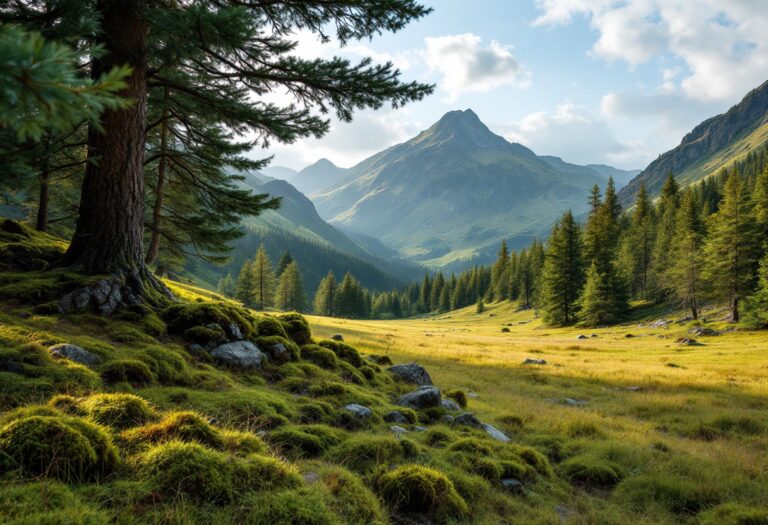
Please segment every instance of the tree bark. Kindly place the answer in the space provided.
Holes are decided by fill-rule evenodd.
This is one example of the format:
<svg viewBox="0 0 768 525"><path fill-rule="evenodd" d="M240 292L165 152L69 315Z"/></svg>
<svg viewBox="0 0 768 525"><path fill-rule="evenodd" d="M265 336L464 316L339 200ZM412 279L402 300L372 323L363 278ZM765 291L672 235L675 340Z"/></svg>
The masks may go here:
<svg viewBox="0 0 768 525"><path fill-rule="evenodd" d="M96 6L101 18L100 43L104 46L105 54L93 60L92 77L98 77L115 66L128 64L133 70L121 95L134 101L127 109L105 111L101 118L102 132L91 127L88 136L88 162L81 192L80 211L75 234L65 257L65 263L87 274L107 274L133 272L146 273L143 258L143 236L144 190L143 167L145 140L145 121L147 90L147 41L148 25L144 17L147 0L98 0Z"/></svg>
<svg viewBox="0 0 768 525"><path fill-rule="evenodd" d="M733 323L737 323L740 321L739 302L739 295L734 295L732 299L731 306L731 320Z"/></svg>
<svg viewBox="0 0 768 525"><path fill-rule="evenodd" d="M160 144L160 156L158 168L158 175L155 194L155 200L153 208L151 238L145 261L147 265L153 264L157 258L159 251L161 236L160 231L162 220L162 211L164 196L164 190L166 183L166 170L167 160L166 155L167 151L168 119L168 112L165 106L162 113L162 118ZM164 101L168 100L168 90L164 89ZM158 272L157 276L162 276Z"/></svg>
<svg viewBox="0 0 768 525"><path fill-rule="evenodd" d="M49 187L50 173L48 169L44 168L40 174L39 181L40 185L39 192L38 207L36 221L36 229L39 231L46 232L48 228L49 211Z"/></svg>

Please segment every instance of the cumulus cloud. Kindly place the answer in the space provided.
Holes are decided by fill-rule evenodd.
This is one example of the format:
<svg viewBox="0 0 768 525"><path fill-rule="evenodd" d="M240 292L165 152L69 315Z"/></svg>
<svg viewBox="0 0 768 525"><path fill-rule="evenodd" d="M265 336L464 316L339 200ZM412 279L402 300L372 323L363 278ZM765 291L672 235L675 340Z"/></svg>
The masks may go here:
<svg viewBox="0 0 768 525"><path fill-rule="evenodd" d="M433 37L425 38L425 48L423 55L427 67L441 76L439 87L447 92L447 99L452 102L461 94L467 92L485 92L503 86L527 86L530 82L530 73L516 59L510 46L503 45L495 40L485 47L480 36L469 33L465 34Z"/></svg>
<svg viewBox="0 0 768 525"><path fill-rule="evenodd" d="M596 163L604 163L632 168L644 165L648 155L641 143L626 143L618 140L604 120L587 108L570 102L565 102L558 105L551 111L543 111L530 114L519 121L505 125L504 136L509 140L521 143L529 147L538 154L558 156L569 162L581 164Z"/></svg>
<svg viewBox="0 0 768 525"><path fill-rule="evenodd" d="M667 91L678 89L689 99L702 101L719 100L733 101L764 81L768 75L768 31L764 30L768 22L768 2L760 0L628 0L621 2L610 0L536 0L541 13L533 25L554 25L571 23L578 16L587 17L599 36L591 49L594 56L610 61L624 61L632 67L660 57L671 57L685 63L685 71L676 75L674 79L665 78L663 88Z"/></svg>

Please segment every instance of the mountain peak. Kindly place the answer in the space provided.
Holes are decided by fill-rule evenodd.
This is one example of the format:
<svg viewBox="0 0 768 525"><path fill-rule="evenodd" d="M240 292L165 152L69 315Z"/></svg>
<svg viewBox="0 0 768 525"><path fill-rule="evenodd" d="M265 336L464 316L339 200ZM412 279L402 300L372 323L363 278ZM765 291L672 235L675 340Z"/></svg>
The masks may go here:
<svg viewBox="0 0 768 525"><path fill-rule="evenodd" d="M443 115L439 121L419 136L416 140L428 140L432 142L440 142L454 140L459 140L465 143L470 143L481 147L498 146L500 141L505 142L503 138L495 134L483 123L475 112L470 109L451 111Z"/></svg>

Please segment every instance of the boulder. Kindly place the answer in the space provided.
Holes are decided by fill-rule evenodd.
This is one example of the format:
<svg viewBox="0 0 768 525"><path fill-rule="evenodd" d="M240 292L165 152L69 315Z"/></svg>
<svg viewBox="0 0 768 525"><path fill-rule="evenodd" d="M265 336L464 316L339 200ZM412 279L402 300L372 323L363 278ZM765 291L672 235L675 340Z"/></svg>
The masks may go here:
<svg viewBox="0 0 768 525"><path fill-rule="evenodd" d="M415 363L408 364L396 365L389 368L389 371L398 379L407 383L419 385L432 385L432 381L428 373L424 367Z"/></svg>
<svg viewBox="0 0 768 525"><path fill-rule="evenodd" d="M354 416L359 419L369 419L372 415L372 411L367 407L354 403L345 406L344 410L351 413Z"/></svg>
<svg viewBox="0 0 768 525"><path fill-rule="evenodd" d="M397 438L401 438L400 437L408 432L409 431L404 428L396 425L394 425L390 427L390 431L394 433Z"/></svg>
<svg viewBox="0 0 768 525"><path fill-rule="evenodd" d="M332 340L342 342L344 341L344 338L342 334L335 334L331 336L331 338Z"/></svg>
<svg viewBox="0 0 768 525"><path fill-rule="evenodd" d="M387 422L394 423L405 424L409 422L407 418L399 411L391 411L383 416L384 421Z"/></svg>
<svg viewBox="0 0 768 525"><path fill-rule="evenodd" d="M443 415L440 419L441 422L445 424L452 424L455 420L454 416L446 414L447 415Z"/></svg>
<svg viewBox="0 0 768 525"><path fill-rule="evenodd" d="M581 334L576 337L577 340L584 340L589 338L586 335L582 334Z"/></svg>
<svg viewBox="0 0 768 525"><path fill-rule="evenodd" d="M427 386L425 385L412 392L406 394L400 397L397 401L398 405L416 409L423 409L441 406L441 395L439 389L433 386Z"/></svg>
<svg viewBox="0 0 768 525"><path fill-rule="evenodd" d="M278 363L285 363L291 360L291 354L288 348L282 343L276 343L264 347L264 349L271 359Z"/></svg>
<svg viewBox="0 0 768 525"><path fill-rule="evenodd" d="M51 355L58 358L64 358L77 363L87 366L93 366L98 365L101 361L101 357L89 351L75 345L66 343L62 343L53 346L49 348Z"/></svg>
<svg viewBox="0 0 768 525"><path fill-rule="evenodd" d="M256 345L249 341L235 341L217 346L211 352L211 356L216 360L226 365L234 368L247 369L256 369L261 367L262 363L267 357Z"/></svg>
<svg viewBox="0 0 768 525"><path fill-rule="evenodd" d="M481 426L490 437L498 441L503 442L509 442L512 440L500 430L489 424L486 423L481 425Z"/></svg>
<svg viewBox="0 0 768 525"><path fill-rule="evenodd" d="M475 428L481 428L482 424L478 418L474 414L470 412L466 412L454 418L454 424L458 425L469 426Z"/></svg>
<svg viewBox="0 0 768 525"><path fill-rule="evenodd" d="M461 409L460 405L452 399L448 398L443 398L441 402L441 406L445 409L449 411L460 411Z"/></svg>
<svg viewBox="0 0 768 525"><path fill-rule="evenodd" d="M543 359L531 358L527 358L521 363L524 365L546 365L547 361Z"/></svg>

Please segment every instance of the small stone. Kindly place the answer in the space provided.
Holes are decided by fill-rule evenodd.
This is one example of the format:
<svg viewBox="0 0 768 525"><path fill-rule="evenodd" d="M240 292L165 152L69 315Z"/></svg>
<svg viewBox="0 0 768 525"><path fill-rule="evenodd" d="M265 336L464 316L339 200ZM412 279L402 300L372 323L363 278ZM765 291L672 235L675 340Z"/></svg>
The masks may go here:
<svg viewBox="0 0 768 525"><path fill-rule="evenodd" d="M278 363L283 363L287 362L291 360L291 356L290 352L283 343L278 343L265 347L264 349L273 360Z"/></svg>
<svg viewBox="0 0 768 525"><path fill-rule="evenodd" d="M586 335L582 334L581 334L576 337L577 340L584 340L588 338Z"/></svg>
<svg viewBox="0 0 768 525"><path fill-rule="evenodd" d="M624 390L634 392L640 391L642 387L638 386L627 386L629 387L625 387Z"/></svg>
<svg viewBox="0 0 768 525"><path fill-rule="evenodd" d="M396 365L389 368L390 373L400 380L407 383L419 385L432 385L432 381L428 373L424 367L415 363L408 364Z"/></svg>
<svg viewBox="0 0 768 525"><path fill-rule="evenodd" d="M448 424L452 424L455 420L454 416L446 414L441 417L440 421L443 423Z"/></svg>
<svg viewBox="0 0 768 525"><path fill-rule="evenodd" d="M467 397L474 399L478 399L480 397L479 394L478 394L474 392L467 392Z"/></svg>
<svg viewBox="0 0 768 525"><path fill-rule="evenodd" d="M469 426L475 428L479 428L483 425L478 418L474 414L470 412L466 412L454 418L454 424L458 425Z"/></svg>
<svg viewBox="0 0 768 525"><path fill-rule="evenodd" d="M335 334L331 336L331 338L332 340L342 342L344 341L344 338L342 334Z"/></svg>
<svg viewBox="0 0 768 525"><path fill-rule="evenodd" d="M570 406L583 406L588 404L588 402L583 400L579 400L571 398L563 398L563 403Z"/></svg>
<svg viewBox="0 0 768 525"><path fill-rule="evenodd" d="M450 411L460 411L461 409L460 405L455 401L453 399L447 398L443 398L441 402L442 407L447 410Z"/></svg>
<svg viewBox="0 0 768 525"><path fill-rule="evenodd" d="M503 488L512 492L519 493L524 492L524 487L523 483L519 480L511 478L501 479L501 484Z"/></svg>
<svg viewBox="0 0 768 525"><path fill-rule="evenodd" d="M598 334L594 333L592 333L591 335L590 333L590 338L597 338L599 337Z"/></svg>
<svg viewBox="0 0 768 525"><path fill-rule="evenodd" d="M262 363L267 357L257 346L249 341L235 341L237 342L226 343L215 347L211 352L212 357L218 361L232 367L244 369L256 369L261 367Z"/></svg>
<svg viewBox="0 0 768 525"><path fill-rule="evenodd" d="M409 432L409 431L402 427L400 426L394 425L390 427L390 431L394 433L396 437L400 437L405 434Z"/></svg>
<svg viewBox="0 0 768 525"><path fill-rule="evenodd" d="M441 397L439 389L433 386L421 386L416 390L400 397L397 401L398 405L416 409L430 408L440 406L441 402Z"/></svg>
<svg viewBox="0 0 768 525"><path fill-rule="evenodd" d="M49 348L51 355L58 358L64 358L77 363L87 366L93 366L98 365L101 361L100 357L94 353L72 344L62 343L53 346Z"/></svg>
<svg viewBox="0 0 768 525"><path fill-rule="evenodd" d="M317 473L313 472L308 472L303 475L304 482L309 483L314 483L320 480L320 476Z"/></svg>
<svg viewBox="0 0 768 525"><path fill-rule="evenodd" d="M426 432L428 429L426 427L420 426L417 425L416 427L415 425L413 430L416 432Z"/></svg>
<svg viewBox="0 0 768 525"><path fill-rule="evenodd" d="M353 414L356 418L361 419L369 419L372 415L372 411L367 407L354 403L345 406L343 409Z"/></svg>
<svg viewBox="0 0 768 525"><path fill-rule="evenodd" d="M636 337L632 334L630 333L628 333L624 335L624 338L633 338Z"/></svg>
<svg viewBox="0 0 768 525"><path fill-rule="evenodd" d="M510 333L510 329L507 327L503 327L502 329L501 327L501 332L504 333Z"/></svg>
<svg viewBox="0 0 768 525"><path fill-rule="evenodd" d="M409 422L407 418L399 411L391 411L383 416L384 422L397 423L404 424Z"/></svg>
<svg viewBox="0 0 768 525"><path fill-rule="evenodd" d="M547 361L543 359L533 358L527 358L521 363L524 365L546 365Z"/></svg>
<svg viewBox="0 0 768 525"><path fill-rule="evenodd" d="M494 439L501 442L509 442L512 440L500 430L489 424L486 423L481 425L482 427L489 436Z"/></svg>
<svg viewBox="0 0 768 525"><path fill-rule="evenodd" d="M683 337L676 340L676 343L679 344L688 346L692 346L700 344L695 340L696 339L685 337Z"/></svg>

